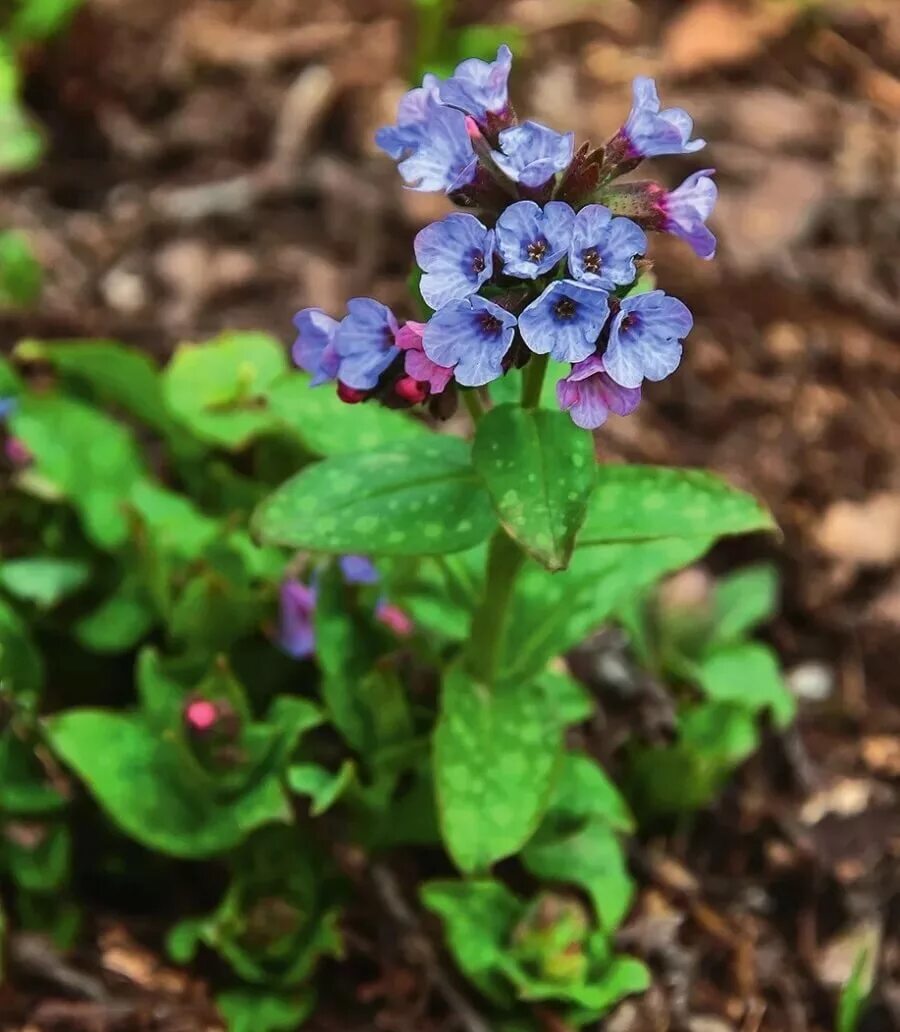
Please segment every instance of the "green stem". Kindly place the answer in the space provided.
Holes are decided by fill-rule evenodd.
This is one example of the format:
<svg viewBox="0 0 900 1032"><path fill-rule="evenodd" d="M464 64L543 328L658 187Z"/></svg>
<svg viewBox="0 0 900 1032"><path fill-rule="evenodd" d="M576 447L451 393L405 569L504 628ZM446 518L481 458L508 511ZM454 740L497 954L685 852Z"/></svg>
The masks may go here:
<svg viewBox="0 0 900 1032"><path fill-rule="evenodd" d="M549 355L539 355L532 357L525 369L523 376L521 403L523 408L531 409L539 407L543 384L548 365Z"/></svg>
<svg viewBox="0 0 900 1032"><path fill-rule="evenodd" d="M474 614L469 649L469 662L473 671L484 683L489 684L495 681L502 656L502 650L510 614L510 605L518 573L525 557L524 552L502 529L498 529L491 540L487 565L485 594L482 602Z"/></svg>
<svg viewBox="0 0 900 1032"><path fill-rule="evenodd" d="M475 389L469 389L461 392L464 400L473 422L476 426L485 413L481 399Z"/></svg>

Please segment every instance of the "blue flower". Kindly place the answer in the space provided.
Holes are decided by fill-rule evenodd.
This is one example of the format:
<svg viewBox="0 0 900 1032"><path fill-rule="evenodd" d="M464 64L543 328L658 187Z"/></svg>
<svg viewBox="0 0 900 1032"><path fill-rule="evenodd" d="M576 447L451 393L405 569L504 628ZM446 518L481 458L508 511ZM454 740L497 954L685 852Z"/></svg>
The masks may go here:
<svg viewBox="0 0 900 1032"><path fill-rule="evenodd" d="M670 154L674 155L694 152L705 146L705 139L689 140L694 125L691 117L683 109L675 108L660 111L660 103L654 79L646 77L636 77L633 83L633 106L619 135L627 141L629 159L643 158Z"/></svg>
<svg viewBox="0 0 900 1032"><path fill-rule="evenodd" d="M433 309L438 309L451 300L465 298L474 292L492 276L493 268L494 232L487 229L474 215L455 213L425 227L416 236L414 246L417 263L424 272L419 286L424 300Z"/></svg>
<svg viewBox="0 0 900 1032"><path fill-rule="evenodd" d="M557 397L561 410L569 412L574 423L583 429L596 429L605 422L610 412L623 416L632 412L641 400L641 388L625 388L614 382L606 372L602 358L598 355L592 355L572 367L570 374L557 382Z"/></svg>
<svg viewBox="0 0 900 1032"><path fill-rule="evenodd" d="M711 178L715 170L707 169L692 174L679 187L665 195L662 205L665 216L665 229L687 241L698 256L704 259L713 259L716 249L716 238L705 224L712 211L717 199L717 186Z"/></svg>
<svg viewBox="0 0 900 1032"><path fill-rule="evenodd" d="M367 585L376 584L379 580L379 575L373 564L367 557L360 555L344 555L339 558L339 565L345 581L350 584Z"/></svg>
<svg viewBox="0 0 900 1032"><path fill-rule="evenodd" d="M280 597L280 613L278 642L283 651L293 658L300 659L310 657L315 652L315 637L313 623L316 601L316 589L296 580L286 580L281 584Z"/></svg>
<svg viewBox="0 0 900 1032"><path fill-rule="evenodd" d="M519 329L530 350L539 354L550 353L555 360L576 363L586 358L595 351L598 337L606 321L609 311L607 294L603 291L571 280L558 280L550 284L539 297L528 306L519 317Z"/></svg>
<svg viewBox="0 0 900 1032"><path fill-rule="evenodd" d="M423 339L423 347L426 355L433 362L445 367L454 367L454 377L462 386L482 386L503 374L502 361L512 343L516 322L515 316L496 304L477 295L466 299L451 301L433 316L426 326Z"/></svg>
<svg viewBox="0 0 900 1032"><path fill-rule="evenodd" d="M638 388L644 378L654 381L662 380L678 367L682 353L681 341L690 331L694 322L691 313L680 300L666 295L662 290L655 290L624 299L618 312L611 323L608 346L604 356L605 369L611 378L622 387Z"/></svg>
<svg viewBox="0 0 900 1032"><path fill-rule="evenodd" d="M348 303L349 314L340 322L336 335L336 347L340 360L338 372L338 381L355 390L370 390L377 386L379 378L399 352L395 339L399 325L389 308L371 298L353 298Z"/></svg>
<svg viewBox="0 0 900 1032"><path fill-rule="evenodd" d="M0 420L7 418L16 408L18 404L18 398L11 396L0 398Z"/></svg>
<svg viewBox="0 0 900 1032"><path fill-rule="evenodd" d="M456 109L445 107L431 97L425 99L425 121L415 144L408 155L399 163L398 168L407 186L418 191L439 191L452 192L472 182L477 172L477 161L464 114Z"/></svg>
<svg viewBox="0 0 900 1032"><path fill-rule="evenodd" d="M445 104L459 109L484 124L490 115L502 116L509 109L508 82L512 60L510 48L504 44L499 47L495 61L490 63L474 58L461 62L450 79L440 84L439 91L441 101Z"/></svg>
<svg viewBox="0 0 900 1032"><path fill-rule="evenodd" d="M646 251L647 239L640 227L627 218L613 218L610 210L599 204L591 204L581 209L576 215L569 252L569 269L575 278L591 286L612 290L615 286L633 283L637 275L634 263L635 256Z"/></svg>
<svg viewBox="0 0 900 1032"><path fill-rule="evenodd" d="M292 356L294 363L312 375L311 386L317 386L327 381L334 379L337 374L340 360L335 344L335 339L339 323L318 308L306 308L294 315L293 323L299 333L292 347Z"/></svg>
<svg viewBox="0 0 900 1032"><path fill-rule="evenodd" d="M504 273L532 280L553 268L568 249L575 215L573 209L565 202L550 202L543 209L533 201L524 200L514 203L504 210L496 225L498 250L504 260Z"/></svg>
<svg viewBox="0 0 900 1032"><path fill-rule="evenodd" d="M375 135L376 144L396 161L408 156L417 148L424 138L427 131L428 113L431 106L428 101L434 102L438 97L439 78L427 73L421 86L406 93L399 103L397 125L380 128Z"/></svg>
<svg viewBox="0 0 900 1032"><path fill-rule="evenodd" d="M493 158L499 168L511 179L527 187L539 187L546 183L552 176L568 167L574 155L574 133L561 134L536 122L527 121L519 125L503 130L499 135L499 152L493 152Z"/></svg>

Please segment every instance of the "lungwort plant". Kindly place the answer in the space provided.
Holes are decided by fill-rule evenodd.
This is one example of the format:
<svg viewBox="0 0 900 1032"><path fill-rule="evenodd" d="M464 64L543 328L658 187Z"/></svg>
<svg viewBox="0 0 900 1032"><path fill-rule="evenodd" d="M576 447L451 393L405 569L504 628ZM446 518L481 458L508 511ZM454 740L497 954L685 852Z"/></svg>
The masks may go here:
<svg viewBox="0 0 900 1032"><path fill-rule="evenodd" d="M462 209L421 230L415 242L417 289L404 321L375 299L354 298L342 320L315 307L297 313L293 371L279 342L248 332L179 348L164 370L113 341L23 342L0 370L6 437L0 517L0 674L4 695L0 791L4 877L16 887L13 921L77 933L80 870L100 870L115 899L152 896L170 922L169 949L178 962L212 949L235 975L219 1004L232 1030L294 1029L312 1009L316 967L343 953L342 914L351 887L377 883L399 848L408 851L421 920L444 932L446 945L495 1027L530 1028L538 1012L573 1028L593 1021L650 980L642 961L618 953L615 938L635 895L626 853L636 825L629 802L592 755L587 727L597 701L569 674L564 656L607 620L629 625L644 662L666 676L641 600L662 577L700 558L719 537L771 529L770 515L751 497L703 471L596 464L592 433L609 415L633 412L645 387L676 372L693 319L683 303L652 286L648 233L675 233L705 259L716 247L706 222L716 194L710 170L695 172L676 190L623 177L651 156L700 150L686 112L661 108L652 80L637 79L633 107L621 129L601 148L515 116L507 95L511 53L501 46L494 61L466 60L444 81L430 75L402 99L397 123L377 135L411 189L443 191ZM715 625L664 653L683 681L698 682L718 709L702 720L707 745L728 708L748 727L768 708L779 722L791 716L777 691L742 708L748 665L772 662L740 637L753 623L740 587L726 585ZM189 915L170 909L176 859L211 872ZM446 423L462 400L469 417Z"/></svg>

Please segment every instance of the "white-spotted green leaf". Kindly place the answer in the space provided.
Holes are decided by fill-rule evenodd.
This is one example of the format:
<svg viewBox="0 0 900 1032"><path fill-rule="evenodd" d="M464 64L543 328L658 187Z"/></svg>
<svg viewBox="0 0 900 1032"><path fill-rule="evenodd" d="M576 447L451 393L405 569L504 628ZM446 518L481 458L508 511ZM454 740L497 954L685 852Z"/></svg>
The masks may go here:
<svg viewBox="0 0 900 1032"><path fill-rule="evenodd" d="M355 553L386 556L407 556L443 554L467 549L488 538L495 524L488 495L476 478L469 461L469 448L463 440L444 436L430 435L364 454L335 456L309 467L277 489L258 509L253 519L256 532L265 543L334 554Z"/></svg>
<svg viewBox="0 0 900 1032"><path fill-rule="evenodd" d="M272 412L286 428L292 431L312 454L324 456L364 452L428 433L424 424L402 412L388 409L375 403L348 405L338 398L331 383L311 389L306 374L288 373L275 382L269 392L269 405Z"/></svg>
<svg viewBox="0 0 900 1032"><path fill-rule="evenodd" d="M713 538L776 528L771 514L752 496L731 486L714 475L703 471L632 465L609 465L598 468L596 485L578 541L579 548L612 542L695 537Z"/></svg>
<svg viewBox="0 0 900 1032"><path fill-rule="evenodd" d="M562 729L543 681L512 682L488 688L471 679L461 668L450 668L443 683L441 713L434 737L434 770L440 822L445 845L458 867L465 873L485 872L493 863L518 851L535 831L547 807L562 754Z"/></svg>
<svg viewBox="0 0 900 1032"><path fill-rule="evenodd" d="M557 412L523 409L512 405L495 408L479 424L473 449L474 466L489 491L503 527L523 548L551 570L565 569L574 546L576 533L584 519L595 476L593 441L591 435L575 426L567 415Z"/></svg>
<svg viewBox="0 0 900 1032"><path fill-rule="evenodd" d="M698 667L697 676L702 690L709 699L717 702L732 703L752 713L770 711L778 727L787 727L796 713L796 703L782 676L776 656L770 648L760 643L746 643L719 648L708 654Z"/></svg>

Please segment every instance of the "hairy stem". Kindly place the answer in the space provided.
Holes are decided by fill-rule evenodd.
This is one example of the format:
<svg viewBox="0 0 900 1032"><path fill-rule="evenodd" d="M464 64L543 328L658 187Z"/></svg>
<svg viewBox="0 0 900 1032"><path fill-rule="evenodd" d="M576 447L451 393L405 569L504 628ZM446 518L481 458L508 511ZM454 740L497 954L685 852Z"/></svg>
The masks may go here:
<svg viewBox="0 0 900 1032"><path fill-rule="evenodd" d="M491 540L487 566L485 594L481 604L474 613L469 648L469 664L474 673L487 684L492 683L498 674L504 640L509 620L509 610L517 576L525 557L523 551L502 529L498 529Z"/></svg>
<svg viewBox="0 0 900 1032"><path fill-rule="evenodd" d="M473 389L461 391L462 396L473 422L476 426L485 412L483 404L477 391Z"/></svg>
<svg viewBox="0 0 900 1032"><path fill-rule="evenodd" d="M544 380L548 365L549 355L537 355L532 357L525 369L523 374L521 404L523 408L533 409L539 406Z"/></svg>

